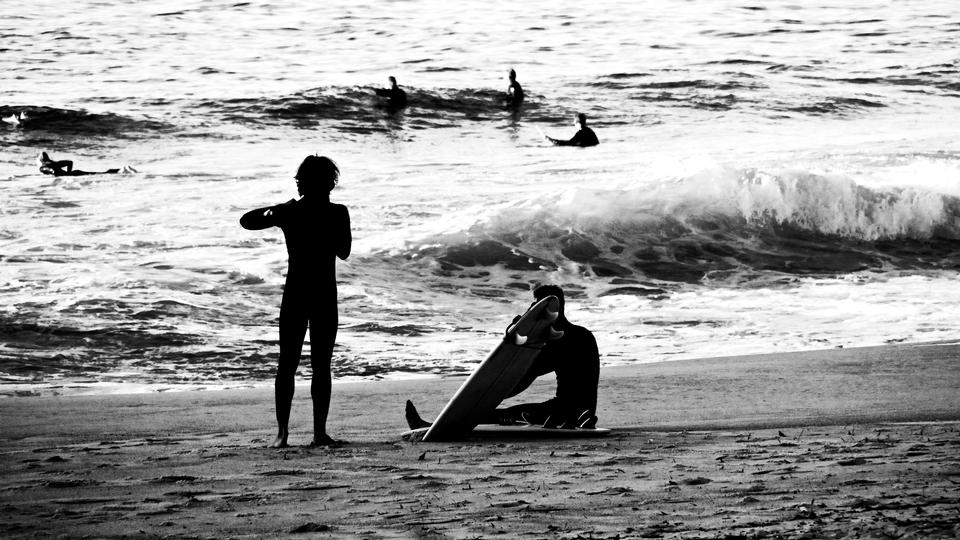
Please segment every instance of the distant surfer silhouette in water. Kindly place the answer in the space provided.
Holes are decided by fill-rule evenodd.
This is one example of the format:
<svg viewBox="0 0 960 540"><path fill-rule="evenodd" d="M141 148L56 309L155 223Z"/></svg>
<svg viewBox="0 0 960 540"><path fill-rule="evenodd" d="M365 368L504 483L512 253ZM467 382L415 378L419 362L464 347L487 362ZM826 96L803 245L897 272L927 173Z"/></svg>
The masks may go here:
<svg viewBox="0 0 960 540"><path fill-rule="evenodd" d="M73 168L73 161L69 160L53 160L46 152L42 152L37 158L37 164L40 171L44 174L56 176L79 176L101 174L113 174L123 172L137 172L132 167L126 166L122 168L114 168L103 171L85 171Z"/></svg>
<svg viewBox="0 0 960 540"><path fill-rule="evenodd" d="M520 84L516 79L516 74L515 70L511 69L508 76L509 84L507 91L506 105L513 108L517 107L524 101L524 93Z"/></svg>
<svg viewBox="0 0 960 540"><path fill-rule="evenodd" d="M386 105L390 110L398 110L407 106L407 96L404 90L400 88L394 76L390 76L388 79L391 84L391 88L387 89L375 89L376 94L379 96L388 98Z"/></svg>
<svg viewBox="0 0 960 540"><path fill-rule="evenodd" d="M309 324L312 368L311 394L313 403L314 436L311 446L322 446L338 443L325 432L331 394L331 360L338 327L337 293L335 267L336 258L344 260L350 255L352 240L348 208L330 201L330 193L338 183L339 170L334 162L327 157L307 156L296 173L297 189L302 198L273 206L253 210L241 216L240 225L249 230L260 230L276 226L284 232L288 254L288 269L280 308L279 325L280 353L275 383L275 400L278 434L270 448L288 447L289 420L295 385L295 375L300 362L304 338Z"/></svg>
<svg viewBox="0 0 960 540"><path fill-rule="evenodd" d="M595 336L586 328L572 324L564 315L564 293L560 287L553 285L543 285L533 291L535 302L553 295L559 300L559 316L552 326L564 335L559 339L548 341L536 358L530 370L518 383L508 398L518 395L529 387L536 378L554 372L556 377L556 396L546 402L522 404L497 410L481 424L503 424L526 423L551 428L594 428L597 423L596 409L599 374L599 354ZM405 416L410 429L418 429L428 427L432 424L422 419L412 402L408 400L406 404Z"/></svg>
<svg viewBox="0 0 960 540"><path fill-rule="evenodd" d="M556 146L572 146L587 147L599 145L599 141L593 130L587 126L587 116L580 112L577 116L577 121L579 125L579 129L575 135L569 140L560 140L549 137L545 137Z"/></svg>

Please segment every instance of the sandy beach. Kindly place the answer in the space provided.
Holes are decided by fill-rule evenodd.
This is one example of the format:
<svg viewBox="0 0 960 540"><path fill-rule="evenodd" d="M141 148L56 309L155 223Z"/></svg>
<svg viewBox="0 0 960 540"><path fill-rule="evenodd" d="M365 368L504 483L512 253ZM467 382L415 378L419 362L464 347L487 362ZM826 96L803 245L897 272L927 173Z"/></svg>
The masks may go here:
<svg viewBox="0 0 960 540"><path fill-rule="evenodd" d="M273 432L272 392L264 389L101 396L7 398L0 401L2 419L0 500L2 537L102 537L227 538L256 537L435 538L953 538L960 534L960 343L932 343L659 363L604 369L601 378L600 425L615 430L606 438L567 440L474 440L441 444L402 442L404 399L412 398L426 417L434 415L459 385L461 378L335 385L330 433L349 444L319 450L298 446L309 442L309 391L301 386L293 405L291 449L267 450ZM537 382L524 399L548 397L553 381Z"/></svg>

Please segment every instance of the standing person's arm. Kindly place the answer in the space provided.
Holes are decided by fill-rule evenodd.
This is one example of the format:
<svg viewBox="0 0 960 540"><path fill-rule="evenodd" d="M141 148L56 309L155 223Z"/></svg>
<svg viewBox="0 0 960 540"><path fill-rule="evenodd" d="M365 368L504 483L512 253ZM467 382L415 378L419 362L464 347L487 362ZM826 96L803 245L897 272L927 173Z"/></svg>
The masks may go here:
<svg viewBox="0 0 960 540"><path fill-rule="evenodd" d="M287 203L280 205L255 209L244 214L240 219L240 223L243 228L250 230L260 230L280 225L280 214L282 214L283 207L295 202L292 200Z"/></svg>
<svg viewBox="0 0 960 540"><path fill-rule="evenodd" d="M336 225L337 229L334 233L334 238L335 252L336 256L342 260L346 260L351 253L352 243L352 236L349 212L346 206L340 205L334 207L343 213L336 221Z"/></svg>

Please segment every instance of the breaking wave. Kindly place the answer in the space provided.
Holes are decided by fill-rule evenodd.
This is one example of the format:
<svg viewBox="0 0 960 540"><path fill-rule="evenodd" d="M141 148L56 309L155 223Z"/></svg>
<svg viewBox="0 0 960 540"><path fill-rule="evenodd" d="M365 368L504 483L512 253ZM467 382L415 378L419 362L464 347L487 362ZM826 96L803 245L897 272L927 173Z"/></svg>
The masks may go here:
<svg viewBox="0 0 960 540"><path fill-rule="evenodd" d="M960 197L916 188L870 189L847 179L804 173L767 174L753 169L716 172L650 185L604 189L577 188L500 206L484 213L461 232L431 236L394 253L404 260L430 261L440 273L475 267L501 266L512 271L549 271L572 268L599 278L628 278L693 283L709 280L746 279L757 272L827 275L897 269L956 269L960 247Z"/></svg>

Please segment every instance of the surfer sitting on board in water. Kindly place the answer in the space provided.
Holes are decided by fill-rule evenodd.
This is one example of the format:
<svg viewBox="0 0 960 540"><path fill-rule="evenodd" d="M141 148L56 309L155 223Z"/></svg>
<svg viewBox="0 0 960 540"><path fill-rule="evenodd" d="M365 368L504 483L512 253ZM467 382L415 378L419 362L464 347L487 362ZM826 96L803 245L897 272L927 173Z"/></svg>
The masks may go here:
<svg viewBox="0 0 960 540"><path fill-rule="evenodd" d="M331 396L331 360L338 327L338 318L335 258L345 259L350 255L352 241L349 212L346 206L330 202L330 193L338 183L339 169L330 158L313 155L304 159L295 176L300 199L248 212L241 217L240 223L245 229L260 230L276 226L283 230L288 252L288 267L279 316L279 338L280 352L275 383L275 401L278 435L270 448L288 447L288 426L297 370L308 325L310 333L312 378L311 393L313 404L314 436L310 446L323 446L338 443L325 432Z"/></svg>
<svg viewBox="0 0 960 540"><path fill-rule="evenodd" d="M577 121L579 125L579 129L575 135L570 139L565 141L547 137L549 141L558 146L572 146L587 147L599 145L599 141L593 130L587 126L587 119L585 114L579 113L577 116Z"/></svg>
<svg viewBox="0 0 960 540"><path fill-rule="evenodd" d="M388 78L392 88L386 89L375 89L376 94L379 96L388 98L387 107L391 109L400 109L406 107L407 103L407 97L405 91L400 88L394 76Z"/></svg>
<svg viewBox="0 0 960 540"><path fill-rule="evenodd" d="M132 167L126 166L121 169L115 168L104 171L96 172L85 171L77 169L73 169L73 161L69 160L53 160L44 150L37 158L37 163L41 172L48 175L61 176L79 176L99 174L113 174L121 172L137 172Z"/></svg>
<svg viewBox="0 0 960 540"><path fill-rule="evenodd" d="M564 294L560 287L553 285L542 285L533 291L535 302L553 295L559 300L559 312L557 320L553 324L553 329L564 332L560 339L548 341L536 358L530 370L518 383L508 398L519 394L530 386L536 378L554 372L556 376L556 396L546 402L523 404L497 410L483 424L509 424L521 422L551 428L594 428L597 423L596 409L599 374L599 354L595 336L584 327L572 324L564 315ZM410 429L420 429L432 425L420 417L412 402L407 400L405 415Z"/></svg>
<svg viewBox="0 0 960 540"><path fill-rule="evenodd" d="M516 79L516 72L512 68L509 72L509 85L507 90L506 107L516 107L520 105L524 98L524 93L520 84Z"/></svg>

